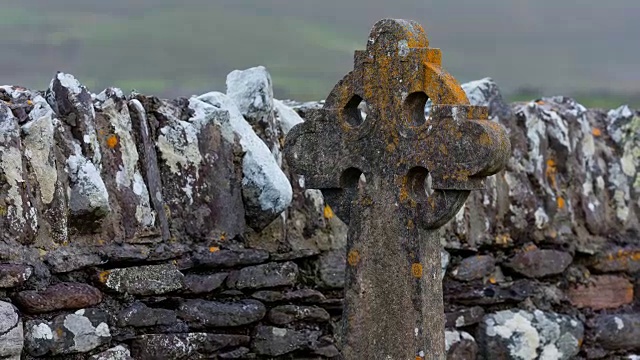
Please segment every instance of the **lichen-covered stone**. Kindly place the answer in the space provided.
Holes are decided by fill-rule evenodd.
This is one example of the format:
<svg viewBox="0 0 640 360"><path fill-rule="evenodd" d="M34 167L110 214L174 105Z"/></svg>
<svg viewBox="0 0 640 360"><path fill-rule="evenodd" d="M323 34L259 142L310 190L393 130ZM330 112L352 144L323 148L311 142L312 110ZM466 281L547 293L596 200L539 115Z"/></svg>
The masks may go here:
<svg viewBox="0 0 640 360"><path fill-rule="evenodd" d="M325 322L329 320L330 316L328 312L320 307L314 306L283 305L282 305L273 308L269 311L268 318L270 322L276 325L286 325L295 321Z"/></svg>
<svg viewBox="0 0 640 360"><path fill-rule="evenodd" d="M152 265L116 269L103 271L99 275L99 280L109 289L122 293L127 293L133 295L158 295L172 292L177 290L182 289L184 276L174 265L168 264Z"/></svg>
<svg viewBox="0 0 640 360"><path fill-rule="evenodd" d="M73 310L98 305L102 300L102 293L95 287L82 283L65 282L50 286L44 290L40 291L29 290L20 292L15 296L15 300L20 309L28 313L43 313L68 309Z"/></svg>
<svg viewBox="0 0 640 360"><path fill-rule="evenodd" d="M111 341L111 335L108 320L109 316L106 312L96 309L81 309L72 314L56 316L51 322L36 320L29 321L25 324L26 338L25 347L29 354L37 357L47 355L68 355L78 353L86 353Z"/></svg>
<svg viewBox="0 0 640 360"><path fill-rule="evenodd" d="M556 250L542 249L538 249L534 246L533 250L528 248L512 257L508 265L510 268L527 277L536 278L552 275L556 275L562 273L571 264L573 257L568 253Z"/></svg>
<svg viewBox="0 0 640 360"><path fill-rule="evenodd" d="M640 349L640 314L625 314L611 315L603 314L596 317L595 322L595 339L598 344L606 349L613 350L636 350Z"/></svg>
<svg viewBox="0 0 640 360"><path fill-rule="evenodd" d="M246 215L248 225L257 230L261 230L274 220L291 202L293 195L291 185L286 176L282 171L267 146L255 133L233 101L224 94L216 92L210 92L195 98L208 105L205 110L212 113L225 113L227 116L219 116L218 120L220 124L223 137L229 141L238 137L244 154L242 162L243 175L242 186L242 193Z"/></svg>
<svg viewBox="0 0 640 360"><path fill-rule="evenodd" d="M252 341L251 347L253 351L260 355L273 356L279 356L309 347L319 338L319 332L313 331L296 331L296 330L267 326L257 326Z"/></svg>
<svg viewBox="0 0 640 360"><path fill-rule="evenodd" d="M0 358L5 359L20 359L24 343L23 324L19 316L17 309L10 303L0 301Z"/></svg>
<svg viewBox="0 0 640 360"><path fill-rule="evenodd" d="M140 302L136 302L128 308L124 309L117 314L118 325L122 327L130 326L137 327L145 327L167 325L171 325L177 322L176 312L168 309L151 308Z"/></svg>
<svg viewBox="0 0 640 360"><path fill-rule="evenodd" d="M515 302L520 302L533 295L537 289L536 284L531 281L520 279L512 282L501 284L490 284L462 283L452 281L448 281L443 284L445 297L449 301L456 303L468 305L485 305Z"/></svg>
<svg viewBox="0 0 640 360"><path fill-rule="evenodd" d="M594 310L611 309L632 303L634 298L634 288L632 283L623 277L610 275L603 275L590 278L588 284L571 285L567 291L567 296L572 305L578 308L590 308Z"/></svg>
<svg viewBox="0 0 640 360"><path fill-rule="evenodd" d="M156 229L156 212L153 207L150 199L150 195L142 174L139 152L137 147L128 103L120 89L114 88L107 88L95 97L94 103L96 128L100 135L101 159L103 179L110 195L114 199L110 202L113 212L110 220L118 223L116 227L119 238L131 241L137 238L160 232Z"/></svg>
<svg viewBox="0 0 640 360"><path fill-rule="evenodd" d="M118 345L98 354L90 356L88 360L135 360L131 356L129 349L128 349L122 345Z"/></svg>
<svg viewBox="0 0 640 360"><path fill-rule="evenodd" d="M269 259L269 252L262 250L254 249L222 250L215 248L211 248L197 253L193 256L194 266L209 268L216 268L233 267L251 265L263 263Z"/></svg>
<svg viewBox="0 0 640 360"><path fill-rule="evenodd" d="M445 347L447 354L447 360L460 360L475 359L478 351L478 347L474 338L469 333L462 331L445 331Z"/></svg>
<svg viewBox="0 0 640 360"><path fill-rule="evenodd" d="M581 322L568 316L537 310L530 312L522 310L507 310L487 315L480 325L476 339L480 348L479 359L492 359L497 358L519 360L548 359L572 359L578 354L584 335L584 328Z"/></svg>
<svg viewBox="0 0 640 360"><path fill-rule="evenodd" d="M186 275L184 279L184 288L185 292L192 294L204 294L212 292L217 289L221 287L228 275L228 273L219 273L215 274L205 275L192 274Z"/></svg>
<svg viewBox="0 0 640 360"><path fill-rule="evenodd" d="M256 300L245 300L234 302L222 302L193 299L182 302L178 309L178 316L189 324L193 329L201 329L221 327L235 327L250 324L260 320L266 315L266 308L262 303Z"/></svg>
<svg viewBox="0 0 640 360"><path fill-rule="evenodd" d="M18 286L22 284L29 279L33 272L33 268L27 265L13 264L0 264L0 288L10 288Z"/></svg>
<svg viewBox="0 0 640 360"><path fill-rule="evenodd" d="M451 272L451 276L460 281L470 281L483 278L491 274L495 268L495 258L490 255L479 255L466 258Z"/></svg>
<svg viewBox="0 0 640 360"><path fill-rule="evenodd" d="M0 100L0 228L2 232L1 237L6 240L18 241L24 243L32 243L37 230L38 220L37 210L31 204L28 188L27 176L24 171L22 152L22 145L19 125L10 108L4 102Z"/></svg>
<svg viewBox="0 0 640 360"><path fill-rule="evenodd" d="M268 121L271 116L274 109L274 104L272 82L271 77L264 66L259 66L243 70L234 70L227 75L226 82L226 95L235 102L243 116L252 124L256 124L260 122Z"/></svg>
<svg viewBox="0 0 640 360"><path fill-rule="evenodd" d="M275 287L284 286L291 286L295 284L297 280L299 270L297 265L292 262L287 262L283 263L271 263L243 268L242 270L231 272L227 280L227 286L231 288L242 289L254 289Z"/></svg>
<svg viewBox="0 0 640 360"><path fill-rule="evenodd" d="M640 247L630 247L632 246L624 248L615 248L598 255L593 263L592 268L600 272L625 272L634 273L640 271Z"/></svg>
<svg viewBox="0 0 640 360"><path fill-rule="evenodd" d="M238 335L217 334L203 333L187 333L185 334L156 334L142 335L136 338L132 344L132 356L137 360L168 360L187 359L210 358L220 352L227 352L236 347L249 344L250 340L250 336Z"/></svg>

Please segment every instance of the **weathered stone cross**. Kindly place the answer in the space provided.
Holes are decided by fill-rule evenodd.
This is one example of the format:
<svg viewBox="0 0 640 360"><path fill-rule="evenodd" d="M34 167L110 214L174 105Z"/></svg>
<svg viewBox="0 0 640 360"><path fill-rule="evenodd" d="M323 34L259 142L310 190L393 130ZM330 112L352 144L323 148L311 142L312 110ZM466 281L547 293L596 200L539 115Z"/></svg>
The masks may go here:
<svg viewBox="0 0 640 360"><path fill-rule="evenodd" d="M487 107L470 106L465 93L454 78L442 70L440 50L429 48L425 32L417 22L385 19L378 22L373 28L365 51L355 51L355 68L338 83L328 97L323 108L309 114L307 121L293 128L287 137L285 147L287 160L297 174L304 175L306 187L321 189L327 202L338 216L349 225L342 353L344 359L387 359L398 360L445 359L443 305L441 277L440 241L437 230L456 214L472 190L483 189L483 178L494 174L504 168L510 152L510 144L505 131L499 124L487 120ZM368 106L368 114L364 120L357 106L364 100ZM424 109L428 98L433 102L429 118L425 118ZM431 191L424 184L431 175ZM363 173L365 181L359 181Z"/></svg>

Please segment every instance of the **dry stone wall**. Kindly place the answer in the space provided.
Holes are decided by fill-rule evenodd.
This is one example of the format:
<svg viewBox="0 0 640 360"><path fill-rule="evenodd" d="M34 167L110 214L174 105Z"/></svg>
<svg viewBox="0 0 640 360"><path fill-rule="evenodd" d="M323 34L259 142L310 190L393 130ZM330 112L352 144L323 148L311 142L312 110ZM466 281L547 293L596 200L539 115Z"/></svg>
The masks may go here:
<svg viewBox="0 0 640 360"><path fill-rule="evenodd" d="M281 155L285 134L318 104L273 100L271 77L262 66L228 74L226 93L216 92L170 100L110 88L94 94L70 74L58 73L44 92L13 86L0 86L0 359L337 359L345 261L346 227L324 203L321 192L304 188L304 179L291 173ZM472 194L463 209L442 231L447 350L451 359L635 359L640 355L640 256L639 223L640 113L625 106L612 110L587 109L568 97L552 97L514 104L505 103L491 78L463 84L471 103L489 106L492 119L508 127L513 153L508 169L488 179L486 189Z"/></svg>

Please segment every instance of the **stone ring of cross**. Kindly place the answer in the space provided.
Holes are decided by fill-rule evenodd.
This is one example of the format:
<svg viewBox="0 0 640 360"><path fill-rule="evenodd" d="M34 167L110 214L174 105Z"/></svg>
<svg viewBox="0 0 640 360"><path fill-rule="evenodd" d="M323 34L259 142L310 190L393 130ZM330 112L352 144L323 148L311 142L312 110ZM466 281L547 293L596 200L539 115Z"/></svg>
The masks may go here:
<svg viewBox="0 0 640 360"><path fill-rule="evenodd" d="M418 23L402 20L381 20L373 29L365 51L356 51L354 70L346 75L334 88L328 97L323 108L309 113L306 122L295 127L287 137L286 150L287 161L297 174L304 175L306 187L321 189L326 201L342 221L349 222L352 202L357 198L359 180L363 174L367 185L378 189L385 187L395 190L395 197L386 199L415 209L418 221L426 228L441 227L463 204L471 190L482 189L484 177L494 174L504 166L509 155L510 145L506 133L499 124L488 120L488 108L480 106L471 106L463 90L456 80L441 68L441 50L430 48L425 32ZM425 106L429 100L433 104L428 120L425 114ZM364 102L368 105L366 117L362 116L359 106ZM364 204L375 199L379 196L372 195L359 200ZM427 178L431 184L425 187Z"/></svg>

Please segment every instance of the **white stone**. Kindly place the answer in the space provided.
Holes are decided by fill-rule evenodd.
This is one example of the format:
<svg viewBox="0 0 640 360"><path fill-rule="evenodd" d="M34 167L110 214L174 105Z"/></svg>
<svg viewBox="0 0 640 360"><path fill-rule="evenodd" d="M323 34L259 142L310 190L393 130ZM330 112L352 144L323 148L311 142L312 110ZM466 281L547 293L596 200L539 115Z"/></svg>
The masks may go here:
<svg viewBox="0 0 640 360"><path fill-rule="evenodd" d="M243 188L248 189L249 193L254 192L258 194L257 198L244 200L257 204L262 211L277 214L283 211L291 202L293 195L291 185L286 176L279 167L265 143L256 135L251 126L244 118L233 102L224 94L217 92L210 92L189 100L192 108L198 107L202 110L203 115L217 122L221 127L222 136L230 142L234 142L236 135L245 154L243 158Z"/></svg>
<svg viewBox="0 0 640 360"><path fill-rule="evenodd" d="M226 84L226 93L229 98L235 102L242 115L250 122L253 123L269 116L274 107L273 97L272 82L270 75L264 66L259 66L243 70L235 70L227 75Z"/></svg>
<svg viewBox="0 0 640 360"><path fill-rule="evenodd" d="M294 110L286 105L281 101L274 99L275 112L280 129L283 135L287 135L290 130L296 125L305 121Z"/></svg>

